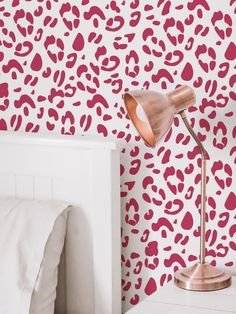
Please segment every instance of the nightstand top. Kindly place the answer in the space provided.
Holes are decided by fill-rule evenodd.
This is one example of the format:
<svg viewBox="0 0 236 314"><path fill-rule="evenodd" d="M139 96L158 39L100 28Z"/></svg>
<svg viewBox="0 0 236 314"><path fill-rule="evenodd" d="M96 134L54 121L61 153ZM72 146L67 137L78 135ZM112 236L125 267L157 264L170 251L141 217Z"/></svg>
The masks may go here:
<svg viewBox="0 0 236 314"><path fill-rule="evenodd" d="M149 297L126 313L129 314L189 314L229 314L236 313L236 278L234 275L232 278L232 285L228 288L216 291L208 292L197 292L184 290L176 287L173 282L168 283L167 285Z"/></svg>

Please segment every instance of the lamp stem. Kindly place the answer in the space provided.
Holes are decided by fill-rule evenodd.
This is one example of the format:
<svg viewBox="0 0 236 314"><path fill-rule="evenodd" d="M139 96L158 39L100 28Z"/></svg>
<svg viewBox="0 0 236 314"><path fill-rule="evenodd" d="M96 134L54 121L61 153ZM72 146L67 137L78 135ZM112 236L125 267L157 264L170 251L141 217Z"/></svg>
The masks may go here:
<svg viewBox="0 0 236 314"><path fill-rule="evenodd" d="M200 150L202 158L201 167L201 200L200 231L200 263L203 264L205 263L205 230L206 218L205 214L206 208L206 151L202 143L199 139L198 137L189 123L184 111L183 111L179 113L185 125L197 144Z"/></svg>

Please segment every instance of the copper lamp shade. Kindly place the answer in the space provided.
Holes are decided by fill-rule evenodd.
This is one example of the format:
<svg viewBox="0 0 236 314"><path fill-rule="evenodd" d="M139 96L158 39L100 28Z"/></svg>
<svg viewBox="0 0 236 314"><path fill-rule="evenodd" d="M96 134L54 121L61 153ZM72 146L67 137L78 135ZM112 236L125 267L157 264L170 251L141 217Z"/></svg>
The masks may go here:
<svg viewBox="0 0 236 314"><path fill-rule="evenodd" d="M231 275L225 271L212 266L205 262L205 238L206 184L206 151L196 134L189 123L185 114L184 110L196 103L194 91L189 87L184 85L165 95L152 91L147 91L141 90L128 92L124 96L124 100L127 111L135 127L144 141L148 146L155 147L156 145L166 133L169 129L174 119L175 114L179 114L188 130L200 149L202 158L201 171L201 199L200 232L200 247L199 262L189 268L183 269L175 273L175 283L178 287L189 290L204 291L209 291L221 289L228 287L231 283Z"/></svg>
<svg viewBox="0 0 236 314"><path fill-rule="evenodd" d="M169 129L173 121L175 114L181 112L194 104L195 104L195 95L192 89L187 86L182 86L177 89L165 95L152 91L146 91L140 90L136 91L132 91L124 95L124 101L129 115L133 123L140 135L148 146L155 147L156 143L162 138ZM146 121L144 121L139 117L137 112L138 106L141 106L146 117Z"/></svg>

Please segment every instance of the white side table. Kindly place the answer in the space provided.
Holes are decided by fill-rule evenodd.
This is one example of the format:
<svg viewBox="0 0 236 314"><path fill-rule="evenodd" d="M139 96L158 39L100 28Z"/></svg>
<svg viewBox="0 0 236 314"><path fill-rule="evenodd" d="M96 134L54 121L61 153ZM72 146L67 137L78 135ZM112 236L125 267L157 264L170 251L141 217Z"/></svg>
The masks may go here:
<svg viewBox="0 0 236 314"><path fill-rule="evenodd" d="M168 284L159 291L155 293L149 297L129 311L128 310L127 314L229 314L236 313L236 278L234 275L232 278L232 285L228 288L221 290L210 292L199 292L187 291L176 287L172 282Z"/></svg>

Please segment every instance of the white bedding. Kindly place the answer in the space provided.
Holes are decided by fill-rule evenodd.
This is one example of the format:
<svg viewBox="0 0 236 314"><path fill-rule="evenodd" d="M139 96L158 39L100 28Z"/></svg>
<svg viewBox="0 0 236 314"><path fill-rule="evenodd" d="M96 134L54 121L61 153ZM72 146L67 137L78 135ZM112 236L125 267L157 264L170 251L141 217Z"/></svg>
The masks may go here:
<svg viewBox="0 0 236 314"><path fill-rule="evenodd" d="M66 209L69 205L53 201L44 202L27 200L11 199L0 199L0 314L28 314L30 310L31 297L39 274L41 264L43 260L44 252L47 241L53 229L54 224L58 216Z"/></svg>

